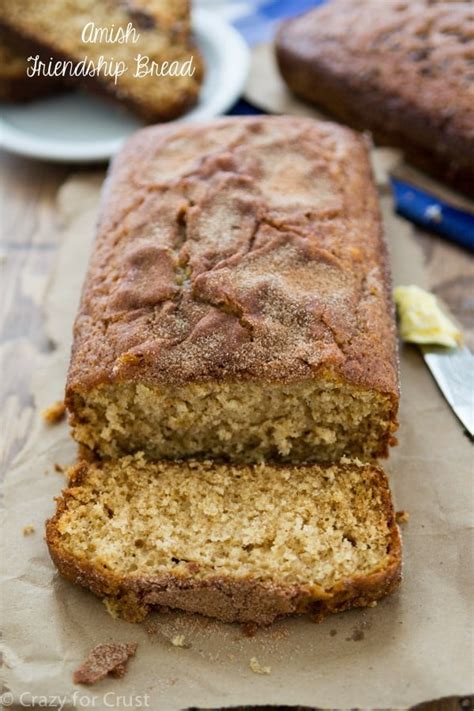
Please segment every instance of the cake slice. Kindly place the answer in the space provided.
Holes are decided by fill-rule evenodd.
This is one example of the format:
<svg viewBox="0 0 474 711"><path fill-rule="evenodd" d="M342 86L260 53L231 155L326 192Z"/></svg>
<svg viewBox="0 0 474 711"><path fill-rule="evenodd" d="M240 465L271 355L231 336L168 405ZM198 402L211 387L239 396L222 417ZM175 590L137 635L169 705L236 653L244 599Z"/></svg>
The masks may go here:
<svg viewBox="0 0 474 711"><path fill-rule="evenodd" d="M307 613L317 618L352 607L364 607L392 592L399 584L401 568L401 545L386 477L378 466L346 463L323 468L316 466L225 465L202 461L147 463L141 454L99 464L82 462L71 469L69 487L58 501L56 514L47 524L47 542L53 560L64 577L89 589L105 600L110 613L130 621L139 621L153 608L171 608L200 613L227 622L268 624L280 616Z"/></svg>
<svg viewBox="0 0 474 711"><path fill-rule="evenodd" d="M376 141L401 148L412 163L474 196L474 3L437 0L332 0L324 5L283 23L276 37L276 54L281 74L291 90L300 97L325 109L347 125L372 132Z"/></svg>
<svg viewBox="0 0 474 711"><path fill-rule="evenodd" d="M198 125L150 127L137 133L114 162L105 187L97 236L74 329L74 341L67 385L67 402L75 439L98 456L117 457L142 450L149 459L222 458L230 460L338 461L344 455L365 460L386 456L396 430L399 395L396 335L388 258L365 139L342 126L297 117L239 117Z"/></svg>
<svg viewBox="0 0 474 711"><path fill-rule="evenodd" d="M59 60L67 70L62 78L66 81L77 83L122 102L148 122L170 120L182 114L197 101L203 74L202 58L192 39L189 0L130 0L119 2L104 0L57 0L47 3L40 3L35 0L0 0L0 26L9 37L28 43L33 58L38 51L47 68L51 59L54 66ZM86 77L74 78L74 71L84 62L100 69L95 74L89 70ZM162 75L146 74L144 70L153 68L152 61L161 69ZM127 71L121 73L123 65ZM138 54L142 59L136 61Z"/></svg>

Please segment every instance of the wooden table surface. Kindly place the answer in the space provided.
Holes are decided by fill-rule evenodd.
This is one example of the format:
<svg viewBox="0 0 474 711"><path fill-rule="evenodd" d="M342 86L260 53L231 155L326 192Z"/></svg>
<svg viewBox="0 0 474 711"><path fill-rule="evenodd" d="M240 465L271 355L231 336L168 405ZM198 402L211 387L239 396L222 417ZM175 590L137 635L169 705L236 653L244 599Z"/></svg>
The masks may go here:
<svg viewBox="0 0 474 711"><path fill-rule="evenodd" d="M1 334L0 367L1 371L0 392L2 444L0 467L0 477L3 477L14 457L21 449L28 435L32 420L37 415L30 391L30 381L38 356L53 348L44 329L44 315L41 308L42 298L61 238L60 227L57 223L55 206L58 190L71 174L83 169L24 159L0 152L0 210L2 230L0 252L3 293L0 327ZM416 236L423 250L431 287L444 300L463 326L468 344L474 349L474 291L472 287L474 274L473 260L467 252L436 236L417 229ZM446 699L417 706L420 711L468 711L473 709L473 697L461 699Z"/></svg>

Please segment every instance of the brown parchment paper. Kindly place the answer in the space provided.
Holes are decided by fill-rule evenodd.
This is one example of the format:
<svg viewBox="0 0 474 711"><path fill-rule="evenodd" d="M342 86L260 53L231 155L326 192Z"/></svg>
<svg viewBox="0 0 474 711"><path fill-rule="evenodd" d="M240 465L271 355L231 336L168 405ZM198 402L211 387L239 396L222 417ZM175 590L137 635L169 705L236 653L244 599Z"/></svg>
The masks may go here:
<svg viewBox="0 0 474 711"><path fill-rule="evenodd" d="M424 700L471 692L472 546L470 527L473 504L471 447L415 349L405 348L401 352L402 388L400 443L387 463L397 508L409 510L410 520L402 529L404 544L404 581L399 592L370 609L347 612L316 625L306 619L284 620L248 639L238 627L184 614L152 615L149 622L135 625L111 619L102 603L89 592L60 579L51 562L43 539L44 520L55 510L53 500L64 484L63 475L53 472L53 463L69 464L75 457L66 422L49 428L38 416L28 441L6 478L4 489L6 511L3 540L2 591L6 687L12 695L5 697L17 708L46 702L66 709L149 708L155 711L172 711L192 706L208 708L248 704L297 704L330 708L404 708ZM58 218L62 227L62 245L46 299L49 333L57 348L38 362L34 398L38 411L57 399L63 390L71 338L71 329L92 238L102 174L83 174L68 181L59 195ZM94 645L111 641L138 642L138 651L123 679L107 679L91 688L73 686L71 673ZM396 283L415 283L426 286L422 256L415 242L410 225L393 214L389 196L381 198ZM262 666L271 666L271 674L253 674L248 663L254 656ZM174 647L169 640L183 634L188 648ZM22 528L32 524L37 532L23 537Z"/></svg>

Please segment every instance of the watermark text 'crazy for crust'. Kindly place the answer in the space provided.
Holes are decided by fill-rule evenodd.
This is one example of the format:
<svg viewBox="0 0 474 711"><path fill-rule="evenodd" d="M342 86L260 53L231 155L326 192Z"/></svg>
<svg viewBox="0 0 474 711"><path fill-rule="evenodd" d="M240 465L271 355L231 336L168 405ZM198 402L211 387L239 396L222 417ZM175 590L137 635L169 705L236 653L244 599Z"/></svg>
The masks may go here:
<svg viewBox="0 0 474 711"><path fill-rule="evenodd" d="M76 690L70 695L40 695L27 692L22 692L19 697L15 697L11 692L4 692L0 697L0 706L5 709L9 707L34 708L53 708L59 711L63 711L67 708L86 709L97 709L101 711L105 709L147 709L151 708L150 694L120 694L113 691L109 691L102 694L91 694Z"/></svg>

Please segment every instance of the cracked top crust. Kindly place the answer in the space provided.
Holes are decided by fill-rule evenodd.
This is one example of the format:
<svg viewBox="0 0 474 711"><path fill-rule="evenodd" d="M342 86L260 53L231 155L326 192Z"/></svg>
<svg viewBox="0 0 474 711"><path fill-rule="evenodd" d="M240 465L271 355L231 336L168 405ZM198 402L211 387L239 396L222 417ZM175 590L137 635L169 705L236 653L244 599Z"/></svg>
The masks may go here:
<svg viewBox="0 0 474 711"><path fill-rule="evenodd" d="M95 248L92 256L75 325L68 391L84 391L99 384L127 380L153 383L183 383L211 380L301 381L316 377L322 371L331 378L378 390L396 398L398 390L396 344L387 257L365 139L340 126L305 118L262 117L219 120L203 125L149 127L135 134L114 162L105 186Z"/></svg>

